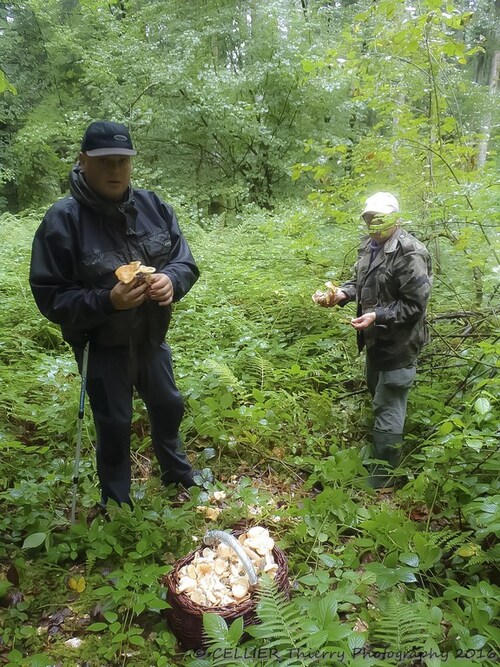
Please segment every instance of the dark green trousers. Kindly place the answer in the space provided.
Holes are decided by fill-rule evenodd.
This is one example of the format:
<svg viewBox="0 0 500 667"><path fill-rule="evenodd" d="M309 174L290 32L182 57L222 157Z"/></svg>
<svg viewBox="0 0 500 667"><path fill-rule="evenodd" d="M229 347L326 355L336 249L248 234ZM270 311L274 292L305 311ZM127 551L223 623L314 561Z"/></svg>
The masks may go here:
<svg viewBox="0 0 500 667"><path fill-rule="evenodd" d="M374 488L381 488L393 483L391 471L398 466L400 462L408 395L416 374L416 366L385 371L378 371L374 369L372 364L367 357L366 368L366 377L368 388L372 396L372 403L374 418L372 438L372 458L379 462L371 466L368 484Z"/></svg>
<svg viewBox="0 0 500 667"><path fill-rule="evenodd" d="M408 394L415 378L416 370L415 366L393 370L383 371L374 370L369 358L367 356L366 365L366 379L368 388L372 397L372 403L374 418L373 427L375 431L398 434L403 433L406 414Z"/></svg>

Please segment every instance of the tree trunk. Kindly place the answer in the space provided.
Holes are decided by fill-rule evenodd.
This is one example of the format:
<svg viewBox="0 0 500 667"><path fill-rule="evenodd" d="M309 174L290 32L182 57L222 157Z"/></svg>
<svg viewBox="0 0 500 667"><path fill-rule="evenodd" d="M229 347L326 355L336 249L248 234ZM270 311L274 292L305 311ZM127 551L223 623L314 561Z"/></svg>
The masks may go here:
<svg viewBox="0 0 500 667"><path fill-rule="evenodd" d="M489 101L487 105L487 110L484 116L482 130L483 137L479 143L478 152L478 169L483 168L486 162L492 123L492 109L496 109L497 103L498 82L500 74L500 0L495 0L494 6L495 10L494 14L496 19L494 22L491 37L492 43L492 53L490 63L489 78L488 82L489 88Z"/></svg>
<svg viewBox="0 0 500 667"><path fill-rule="evenodd" d="M483 137L479 145L478 154L478 167L481 168L485 166L486 161L490 136L491 132L492 116L491 109L495 108L495 100L497 95L498 85L498 81L500 73L500 51L496 51L492 57L490 69L489 96L491 101L488 105L488 109L485 115L482 131Z"/></svg>

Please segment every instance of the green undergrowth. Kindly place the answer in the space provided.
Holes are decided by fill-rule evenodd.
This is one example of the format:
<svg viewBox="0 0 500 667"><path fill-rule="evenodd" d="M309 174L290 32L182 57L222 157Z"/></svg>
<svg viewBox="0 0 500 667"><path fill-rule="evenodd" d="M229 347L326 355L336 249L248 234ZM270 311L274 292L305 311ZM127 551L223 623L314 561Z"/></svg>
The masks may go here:
<svg viewBox="0 0 500 667"><path fill-rule="evenodd" d="M93 459L93 428L89 409L85 415L76 525L69 524L80 380L70 351L56 328L37 313L26 281L30 244L41 212L1 217L0 412L0 534L0 661L6 665L118 666L301 665L494 665L498 655L500 489L498 484L499 344L493 268L485 266L483 306L479 313L469 286L472 269L460 264L451 248L443 247L429 315L434 340L422 353L418 380L410 396L402 474L406 483L393 495L377 496L365 486L366 437L370 427L370 408L363 381L363 358L357 355L353 332L346 321L354 308L324 310L313 305L310 295L328 279L338 283L349 276L358 240L357 224L335 225L307 206L284 204L278 213L250 210L233 221L217 217L197 225L180 208L179 218L201 268L201 279L175 310L169 340L174 352L176 376L187 406L182 432L189 456L198 469L211 468L216 476L184 503L177 502L175 490L159 487L144 408L137 400L133 428L134 510L110 507L110 521L91 513L99 497ZM181 651L165 620L166 592L162 579L178 558L199 546L206 529L265 524L288 557L291 597L288 601L269 581L261 587L256 623L244 634L239 620L226 624L217 615L205 618L209 646L202 656ZM221 510L212 522L197 508L206 506ZM214 501L214 490L225 491L225 499Z"/></svg>

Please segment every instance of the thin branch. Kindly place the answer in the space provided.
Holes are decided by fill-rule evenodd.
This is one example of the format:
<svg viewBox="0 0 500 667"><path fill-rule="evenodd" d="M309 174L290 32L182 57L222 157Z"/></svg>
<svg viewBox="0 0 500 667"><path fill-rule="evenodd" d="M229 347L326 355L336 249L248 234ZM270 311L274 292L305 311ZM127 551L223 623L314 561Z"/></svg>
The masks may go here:
<svg viewBox="0 0 500 667"><path fill-rule="evenodd" d="M449 319L461 319L471 317L485 317L485 314L483 312L471 311L459 311L457 312L445 313L434 316L429 320L432 322L440 320Z"/></svg>

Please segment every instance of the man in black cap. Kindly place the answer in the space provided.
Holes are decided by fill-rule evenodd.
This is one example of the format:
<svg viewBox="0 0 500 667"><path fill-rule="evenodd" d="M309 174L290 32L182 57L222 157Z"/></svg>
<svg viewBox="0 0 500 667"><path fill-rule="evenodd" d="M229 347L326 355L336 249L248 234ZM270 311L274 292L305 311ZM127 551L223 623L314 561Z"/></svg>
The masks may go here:
<svg viewBox="0 0 500 667"><path fill-rule="evenodd" d="M134 386L146 406L150 420L152 441L164 484L177 483L189 488L195 484L192 467L181 446L179 431L185 405L174 381L170 348L164 340L170 321L172 303L180 300L198 279L199 272L172 208L151 191L131 188L131 157L136 155L128 129L123 124L100 120L89 125L83 137L79 161L70 174L70 195L55 203L47 212L34 237L29 281L36 303L44 316L61 326L63 338L72 346L81 373L84 346L89 342L87 389L97 434L96 454L103 506L108 499L130 504L131 469L130 440ZM115 269L136 260L155 269L148 282L136 280L126 284L117 280Z"/></svg>

